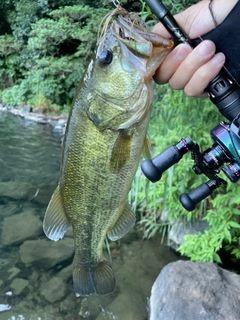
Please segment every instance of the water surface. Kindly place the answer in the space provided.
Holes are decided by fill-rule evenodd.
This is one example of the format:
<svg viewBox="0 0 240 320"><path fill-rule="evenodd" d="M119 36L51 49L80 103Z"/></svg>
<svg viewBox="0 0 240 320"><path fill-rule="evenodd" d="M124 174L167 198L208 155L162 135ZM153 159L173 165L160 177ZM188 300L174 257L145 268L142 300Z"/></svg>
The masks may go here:
<svg viewBox="0 0 240 320"><path fill-rule="evenodd" d="M75 298L72 288L71 268L72 256L48 268L49 261L36 260L27 264L23 258L23 251L26 244L30 241L40 241L35 253L36 257L44 253L40 247L40 243L48 241L39 226L34 234L29 231L30 219L25 217L33 217L42 221L49 200L58 180L61 155L61 137L57 134L53 134L51 126L36 124L6 113L0 113L0 229L1 235L0 242L0 320L78 320L82 319L99 320L104 319L127 320L146 320L148 315L147 310L148 300L153 283L163 266L177 258L166 246L160 246L159 238L149 241L143 241L141 232L135 229L127 235L119 242L110 244L112 255L112 264L116 275L117 287L115 292L109 296L101 297L94 295L87 298ZM16 243L6 245L5 242L20 235L22 240ZM25 230L26 238L21 234L20 230ZM8 225L9 235L5 234ZM19 223L18 216L23 217ZM66 239L71 239L70 233ZM28 259L26 251L24 258ZM10 227L7 221L11 221ZM61 245L61 241L55 245ZM62 251L63 255L68 253ZM107 252L105 257L109 258Z"/></svg>

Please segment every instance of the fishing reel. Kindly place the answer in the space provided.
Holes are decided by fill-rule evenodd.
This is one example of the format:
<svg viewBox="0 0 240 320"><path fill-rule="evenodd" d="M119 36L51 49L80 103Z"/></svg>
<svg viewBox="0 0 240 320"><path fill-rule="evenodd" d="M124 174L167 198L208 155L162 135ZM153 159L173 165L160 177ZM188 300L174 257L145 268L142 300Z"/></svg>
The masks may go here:
<svg viewBox="0 0 240 320"><path fill-rule="evenodd" d="M179 162L185 154L190 152L194 163L192 168L196 175L202 174L209 178L208 182L202 184L188 193L185 193L180 196L180 202L185 209L189 211L193 211L198 203L210 195L213 191L223 185L228 183L218 176L220 169L232 183L236 183L240 178L240 88L234 81L229 79L222 71L208 86L206 90L209 94L210 99L215 105L219 111L229 122L221 122L209 132L213 141L213 145L205 151L201 152L198 145L192 141L189 137L182 139L177 143L167 148L161 153L151 160L144 160L141 166L144 175L152 182L156 182L161 179L162 174L173 165ZM187 43L192 46L190 41L182 31L174 19L160 1L144 1L148 4L152 11L164 25L173 37L177 43Z"/></svg>

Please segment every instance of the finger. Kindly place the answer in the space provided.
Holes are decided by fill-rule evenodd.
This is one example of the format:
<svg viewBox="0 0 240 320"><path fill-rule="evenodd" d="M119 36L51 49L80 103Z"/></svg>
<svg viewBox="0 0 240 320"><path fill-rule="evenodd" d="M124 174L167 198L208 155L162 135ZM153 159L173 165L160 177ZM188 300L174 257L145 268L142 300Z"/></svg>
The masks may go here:
<svg viewBox="0 0 240 320"><path fill-rule="evenodd" d="M191 6L185 10L180 13L176 14L174 17L179 25L191 39L196 38L206 33L215 28L215 25L210 13L209 8L209 0L203 0L194 5ZM239 0L229 0L227 1L223 0L219 0L216 4L213 0L213 10L215 13L215 19L219 25L226 17L231 10L236 4ZM159 33L161 36L169 37L169 34L160 22L153 28L153 32Z"/></svg>
<svg viewBox="0 0 240 320"><path fill-rule="evenodd" d="M163 37L167 38L171 38L171 36L167 30L165 28L162 23L158 22L160 23L158 23L153 27L152 32L156 33L162 36Z"/></svg>
<svg viewBox="0 0 240 320"><path fill-rule="evenodd" d="M216 77L219 73L225 62L225 55L221 52L216 54L213 58L197 70L193 75L190 80L186 85L184 89L185 94L189 96L202 97L206 96L206 92L204 91L212 79Z"/></svg>
<svg viewBox="0 0 240 320"><path fill-rule="evenodd" d="M214 22L210 19L209 14L209 10L207 1L202 1L201 3L194 5L190 7L178 14L174 15L174 17L180 27L191 39L196 38L200 35L206 33L215 27ZM164 37L169 38L172 36L169 33L165 28L161 22L159 22L154 26L152 31L159 34Z"/></svg>
<svg viewBox="0 0 240 320"><path fill-rule="evenodd" d="M189 54L192 50L188 45L184 44L180 44L171 52L170 52L164 60L160 67L156 72L154 76L154 81L158 84L163 84L168 82L171 77L172 77L176 70L180 65L183 61Z"/></svg>
<svg viewBox="0 0 240 320"><path fill-rule="evenodd" d="M169 81L170 86L174 89L179 90L179 89L183 89L192 77L195 72L203 65L213 57L215 53L216 48L214 43L210 40L206 40L202 42L191 52L189 54L180 65L172 77Z"/></svg>

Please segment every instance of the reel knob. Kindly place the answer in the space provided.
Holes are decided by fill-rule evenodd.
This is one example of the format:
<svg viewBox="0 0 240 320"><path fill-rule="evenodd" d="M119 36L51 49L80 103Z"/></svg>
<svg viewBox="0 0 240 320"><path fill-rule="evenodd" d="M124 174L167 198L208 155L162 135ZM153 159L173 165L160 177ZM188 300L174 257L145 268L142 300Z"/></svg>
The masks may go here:
<svg viewBox="0 0 240 320"><path fill-rule="evenodd" d="M164 150L164 151L151 160L146 160L142 162L141 167L142 170L147 179L151 181L152 182L156 182L161 179L162 173L171 167L171 166L180 161L183 155L190 151L190 147L189 147L192 143L191 139L187 137L185 139L181 139L176 145L173 145Z"/></svg>
<svg viewBox="0 0 240 320"><path fill-rule="evenodd" d="M161 179L162 173L172 166L174 164L178 162L179 162L182 157L182 155L180 154L178 149L174 146L170 146L161 153L151 160L146 160L141 164L141 168L146 178L152 182L156 182Z"/></svg>
<svg viewBox="0 0 240 320"><path fill-rule="evenodd" d="M219 184L214 180L210 180L206 183L204 183L192 190L187 194L187 193L182 194L179 199L183 207L188 211L193 211L198 203L209 196L212 192L214 190L219 187Z"/></svg>

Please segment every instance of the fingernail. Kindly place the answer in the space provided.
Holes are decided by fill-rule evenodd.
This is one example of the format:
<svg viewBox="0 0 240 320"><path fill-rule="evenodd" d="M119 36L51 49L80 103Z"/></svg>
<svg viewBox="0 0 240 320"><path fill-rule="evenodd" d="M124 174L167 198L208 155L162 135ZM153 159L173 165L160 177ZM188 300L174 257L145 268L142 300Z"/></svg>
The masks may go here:
<svg viewBox="0 0 240 320"><path fill-rule="evenodd" d="M183 61L188 55L191 51L191 48L185 44L181 44L177 46L176 49L175 55L178 60Z"/></svg>
<svg viewBox="0 0 240 320"><path fill-rule="evenodd" d="M214 42L208 41L210 40L206 40L202 42L201 42L199 46L198 47L199 53L203 56L207 56L214 53L215 49L215 47L213 43Z"/></svg>
<svg viewBox="0 0 240 320"><path fill-rule="evenodd" d="M225 61L225 55L222 53L221 52L217 53L212 59L211 62L215 65L223 65Z"/></svg>

